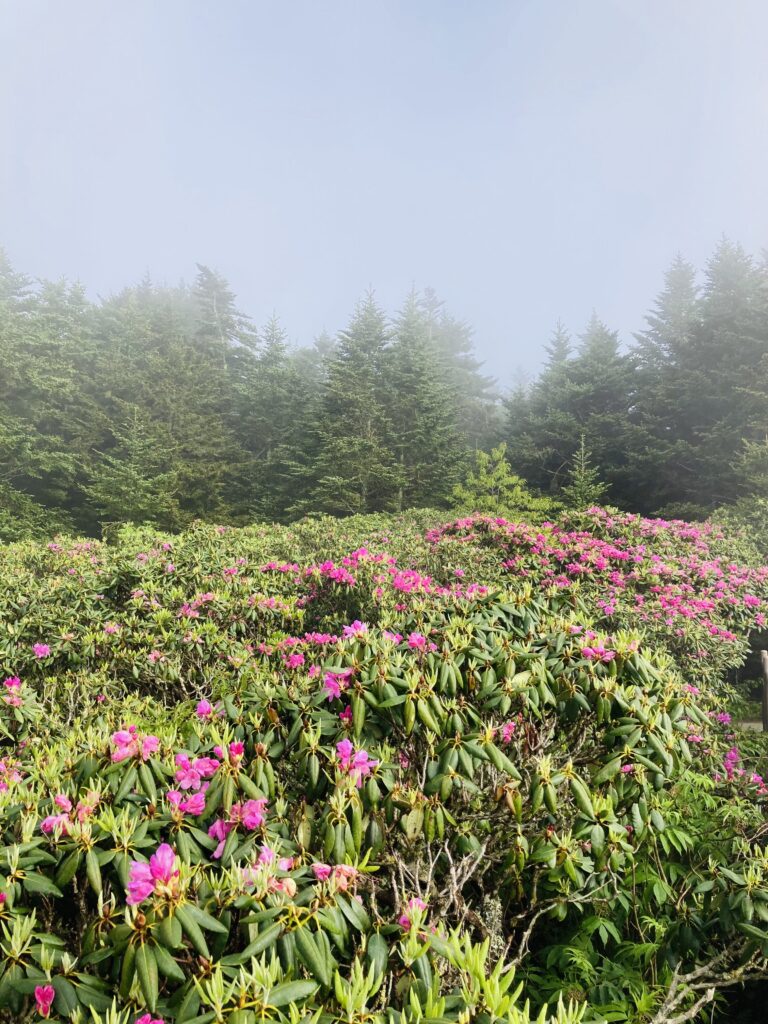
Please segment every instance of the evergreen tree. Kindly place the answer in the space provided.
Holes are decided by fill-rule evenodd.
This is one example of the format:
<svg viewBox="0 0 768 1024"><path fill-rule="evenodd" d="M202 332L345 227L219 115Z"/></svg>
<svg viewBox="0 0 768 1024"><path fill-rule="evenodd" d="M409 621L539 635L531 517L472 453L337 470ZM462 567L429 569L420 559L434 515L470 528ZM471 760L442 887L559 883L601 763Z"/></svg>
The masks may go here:
<svg viewBox="0 0 768 1024"><path fill-rule="evenodd" d="M494 379L481 373L482 364L476 357L471 327L448 314L443 303L432 289L426 288L418 302L425 316L428 340L433 344L443 362L449 379L454 386L459 404L459 422L462 433L471 449L483 448L498 441L502 426L500 400Z"/></svg>
<svg viewBox="0 0 768 1024"><path fill-rule="evenodd" d="M410 294L394 325L393 341L386 354L383 385L386 390L391 439L390 446L397 462L398 482L395 506L398 510L411 507L439 506L445 504L461 472L466 445L460 434L459 423L462 410L456 389L429 335L429 325L414 292Z"/></svg>
<svg viewBox="0 0 768 1024"><path fill-rule="evenodd" d="M390 330L383 312L370 294L358 306L348 328L340 333L337 345L327 357L322 400L315 435L313 482L309 500L296 503L302 511L324 511L335 515L389 510L396 505L400 478L397 460L390 447L391 421L384 395L383 381Z"/></svg>
<svg viewBox="0 0 768 1024"><path fill-rule="evenodd" d="M579 447L574 456L568 482L562 489L561 494L565 506L580 512L601 503L605 495L607 488L600 480L598 469L591 464L591 454L586 445L585 436L582 432Z"/></svg>
<svg viewBox="0 0 768 1024"><path fill-rule="evenodd" d="M481 514L508 518L517 516L534 520L540 520L554 513L557 507L555 502L550 499L535 496L528 490L523 479L512 472L506 457L506 444L502 443L489 453L479 451L475 453L474 466L463 482L455 487L452 496L452 503L455 509L463 514Z"/></svg>
<svg viewBox="0 0 768 1024"><path fill-rule="evenodd" d="M183 514L178 504L179 480L178 471L173 468L175 453L167 438L160 437L139 406L134 406L126 423L114 429L114 448L100 455L93 468L91 482L84 488L103 522L132 522L138 524L148 522L170 530L182 528L190 518Z"/></svg>
<svg viewBox="0 0 768 1024"><path fill-rule="evenodd" d="M618 337L593 314L575 355L570 355L570 341L562 325L558 324L550 345L548 360L543 372L527 393L518 394L507 404L510 457L529 483L546 493L557 494L565 481L583 433L590 437L596 457L605 469L613 503L632 507L628 495L632 488L627 450L635 429L631 421L633 363L619 348Z"/></svg>

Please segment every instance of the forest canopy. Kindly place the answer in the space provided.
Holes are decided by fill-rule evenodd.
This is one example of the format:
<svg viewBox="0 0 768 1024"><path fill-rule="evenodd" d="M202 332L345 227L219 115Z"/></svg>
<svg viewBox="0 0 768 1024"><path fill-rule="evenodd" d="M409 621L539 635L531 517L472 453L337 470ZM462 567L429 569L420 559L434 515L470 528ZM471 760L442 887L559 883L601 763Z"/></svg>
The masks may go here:
<svg viewBox="0 0 768 1024"><path fill-rule="evenodd" d="M291 346L278 319L257 327L241 309L224 277L200 264L194 284L168 287L146 279L108 298L92 302L81 284L32 280L0 256L0 344L4 381L0 426L0 540L47 535L57 529L97 536L106 522L147 522L164 529L183 529L196 519L240 524L255 520L291 521L309 512L337 515L458 506L481 453L504 445L505 471L533 492L526 501L573 505L575 469L589 470L602 501L632 512L696 518L766 491L768 465L768 264L723 239L700 275L681 257L675 258L641 331L626 345L596 314L575 337L559 322L550 339L540 375L506 396L476 354L471 327L457 319L431 290L408 295L394 315L382 310L373 293L365 294L336 338L321 333L309 347Z"/></svg>

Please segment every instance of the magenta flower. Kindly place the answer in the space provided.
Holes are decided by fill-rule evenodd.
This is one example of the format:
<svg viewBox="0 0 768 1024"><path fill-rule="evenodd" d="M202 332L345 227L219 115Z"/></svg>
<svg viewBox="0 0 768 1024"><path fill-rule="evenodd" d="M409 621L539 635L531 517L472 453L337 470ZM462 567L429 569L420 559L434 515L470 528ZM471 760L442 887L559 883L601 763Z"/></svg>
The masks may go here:
<svg viewBox="0 0 768 1024"><path fill-rule="evenodd" d="M516 728L516 723L512 721L508 721L502 725L501 730L502 741L506 744L509 743Z"/></svg>
<svg viewBox="0 0 768 1024"><path fill-rule="evenodd" d="M227 836L234 826L232 823L223 819L218 819L209 827L208 832L209 837L218 840L218 844L212 855L213 859L218 859L222 856Z"/></svg>
<svg viewBox="0 0 768 1024"><path fill-rule="evenodd" d="M341 693L349 687L353 670L347 669L340 672L329 671L324 674L324 685L327 695L329 701L334 699L340 697Z"/></svg>
<svg viewBox="0 0 768 1024"><path fill-rule="evenodd" d="M40 659L44 658L50 655L50 646L46 644L38 643L33 645L33 651L36 657Z"/></svg>
<svg viewBox="0 0 768 1024"><path fill-rule="evenodd" d="M34 990L34 995L36 1003L36 1008L39 1015L45 1018L49 1017L51 1008L55 998L56 993L52 985L48 984L43 986L36 986Z"/></svg>
<svg viewBox="0 0 768 1024"><path fill-rule="evenodd" d="M364 750L355 751L350 739L345 739L336 744L336 748L340 763L340 767L343 772L347 773L358 788L362 787L363 778L368 775L379 762L375 759L371 759L368 753Z"/></svg>
<svg viewBox="0 0 768 1024"><path fill-rule="evenodd" d="M203 792L195 792L185 800L179 802L179 807L182 812L195 816L201 815L205 809L205 796Z"/></svg>
<svg viewBox="0 0 768 1024"><path fill-rule="evenodd" d="M345 625L343 628L343 636L346 638L355 638L360 639L365 638L368 632L368 625L358 620L356 620L349 625Z"/></svg>
<svg viewBox="0 0 768 1024"><path fill-rule="evenodd" d="M54 815L50 815L43 819L40 824L41 831L47 835L53 833L56 829L60 829L64 834L68 834L70 821L68 814L64 813Z"/></svg>
<svg viewBox="0 0 768 1024"><path fill-rule="evenodd" d="M405 910L398 920L399 925L406 930L410 930L413 924L412 917L415 912L426 910L427 904L417 896L408 901Z"/></svg>
<svg viewBox="0 0 768 1024"><path fill-rule="evenodd" d="M320 862L311 864L311 869L313 872L317 881L324 881L328 879L332 872L331 866Z"/></svg>
<svg viewBox="0 0 768 1024"><path fill-rule="evenodd" d="M130 905L137 905L155 893L160 893L172 891L179 873L176 863L176 856L173 848L163 843L151 857L148 864L136 861L131 862L129 871L128 894L126 902Z"/></svg>
<svg viewBox="0 0 768 1024"><path fill-rule="evenodd" d="M138 1018L135 1020L134 1024L166 1024L162 1018L153 1018L150 1013L147 1013Z"/></svg>
<svg viewBox="0 0 768 1024"><path fill-rule="evenodd" d="M204 699L199 701L196 708L196 713L198 717L203 719L208 718L213 714L213 706L208 700Z"/></svg>

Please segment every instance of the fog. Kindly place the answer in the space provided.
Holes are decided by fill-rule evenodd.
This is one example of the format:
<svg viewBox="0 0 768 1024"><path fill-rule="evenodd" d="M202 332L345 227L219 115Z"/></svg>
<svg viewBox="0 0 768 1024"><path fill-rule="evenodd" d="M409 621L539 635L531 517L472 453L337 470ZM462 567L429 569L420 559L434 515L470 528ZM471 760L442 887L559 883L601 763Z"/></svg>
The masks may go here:
<svg viewBox="0 0 768 1024"><path fill-rule="evenodd" d="M577 333L594 310L629 341L676 250L700 266L723 233L758 252L768 237L768 70L765 59L768 8L763 2L511 2L371 2L207 3L195 0L4 2L0 8L0 241L17 267L35 276L80 278L92 296L107 295L149 273L157 280L191 279L198 261L214 266L230 281L241 307L261 323L275 311L297 344L345 325L356 299L371 285L384 306L394 310L411 287L433 286L455 314L474 325L478 352L501 382L537 369L545 343L558 317Z"/></svg>

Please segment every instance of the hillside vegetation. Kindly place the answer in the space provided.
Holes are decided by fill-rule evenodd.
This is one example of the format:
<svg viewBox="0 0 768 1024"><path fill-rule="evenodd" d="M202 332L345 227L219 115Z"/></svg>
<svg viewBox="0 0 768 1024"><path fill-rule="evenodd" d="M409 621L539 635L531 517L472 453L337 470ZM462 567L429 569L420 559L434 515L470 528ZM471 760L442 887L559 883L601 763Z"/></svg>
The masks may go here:
<svg viewBox="0 0 768 1024"><path fill-rule="evenodd" d="M481 516L442 524L438 513L305 520L291 526L232 528L197 525L177 536L125 526L105 542L66 539L19 543L0 550L0 656L3 665L0 890L0 1019L194 1024L316 1021L387 1024L481 1021L686 1021L744 980L765 976L768 952L768 863L760 741L735 737L725 681L765 631L768 609L768 568L750 567L720 529L594 510L536 528Z"/></svg>
<svg viewBox="0 0 768 1024"><path fill-rule="evenodd" d="M552 515L554 502L581 509L600 500L639 513L700 519L719 506L737 506L742 516L764 519L768 466L768 264L724 239L699 275L680 258L675 260L638 336L623 339L595 315L575 340L561 323L553 333L540 374L525 387L504 379L503 361L482 368L470 326L455 318L430 289L409 295L392 316L369 293L360 301L343 330L294 347L277 319L257 327L240 309L225 279L202 265L192 286L168 287L149 280L93 302L80 284L29 280L0 253L0 358L5 374L0 419L0 541L46 537L58 530L99 537L104 523L148 521L161 530L183 531L196 519L241 525L257 520L291 522L307 514L351 515L428 508L452 509L473 458L505 443L509 469L537 492L533 498ZM585 505L571 477L587 455L600 478ZM545 339L521 337L512 312L504 345L534 350ZM511 506L525 519L531 500Z"/></svg>

